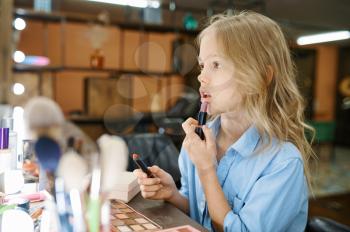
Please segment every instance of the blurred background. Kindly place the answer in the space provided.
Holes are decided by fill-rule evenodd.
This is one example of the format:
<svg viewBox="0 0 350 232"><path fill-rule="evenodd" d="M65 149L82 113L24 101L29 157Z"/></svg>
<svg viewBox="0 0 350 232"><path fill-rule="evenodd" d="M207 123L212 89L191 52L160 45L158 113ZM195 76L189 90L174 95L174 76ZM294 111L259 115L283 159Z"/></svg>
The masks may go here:
<svg viewBox="0 0 350 232"><path fill-rule="evenodd" d="M350 1L338 0L264 0L204 0L198 1L166 0L0 0L0 117L12 114L20 141L27 138L17 117L21 117L25 103L34 96L45 96L51 98L59 104L68 120L75 124L82 132L94 141L104 133L122 136L133 146L153 146L149 153L160 152L156 141L170 143L174 153L179 151L183 137L181 123L189 116L196 117L199 107L197 53L195 39L207 18L216 13L237 10L254 10L272 18L280 24L288 41L298 72L298 84L307 102L305 114L308 123L316 129L314 149L318 157L312 164L312 175L315 185L314 196L310 196L309 216L324 216L350 226L350 33Z"/></svg>

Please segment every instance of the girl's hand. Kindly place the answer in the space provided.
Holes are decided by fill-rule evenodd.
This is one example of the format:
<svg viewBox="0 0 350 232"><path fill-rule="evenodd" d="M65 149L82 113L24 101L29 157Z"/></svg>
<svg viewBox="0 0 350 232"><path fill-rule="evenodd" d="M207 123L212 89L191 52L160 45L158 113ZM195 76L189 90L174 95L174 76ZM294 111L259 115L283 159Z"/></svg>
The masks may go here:
<svg viewBox="0 0 350 232"><path fill-rule="evenodd" d="M215 139L210 129L206 126L201 126L205 136L205 140L201 140L199 136L195 132L195 128L198 127L198 121L192 118L188 118L182 125L183 128L186 134L183 144L183 146L187 152L191 160L194 164L199 172L204 172L216 167L217 163L217 152Z"/></svg>
<svg viewBox="0 0 350 232"><path fill-rule="evenodd" d="M141 191L142 196L146 199L161 200L169 200L174 194L177 190L175 183L171 175L166 172L157 166L153 166L148 169L157 177L153 178L148 178L146 173L139 169L136 169L132 172L137 176Z"/></svg>

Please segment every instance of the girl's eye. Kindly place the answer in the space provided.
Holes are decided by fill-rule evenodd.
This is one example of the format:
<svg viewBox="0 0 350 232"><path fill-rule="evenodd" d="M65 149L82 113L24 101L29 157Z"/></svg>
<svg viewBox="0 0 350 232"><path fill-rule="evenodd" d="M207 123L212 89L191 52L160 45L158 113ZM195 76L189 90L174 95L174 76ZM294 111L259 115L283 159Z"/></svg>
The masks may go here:
<svg viewBox="0 0 350 232"><path fill-rule="evenodd" d="M199 64L199 69L202 71L204 69L204 65L203 64Z"/></svg>
<svg viewBox="0 0 350 232"><path fill-rule="evenodd" d="M215 61L214 63L213 61L213 66L216 70L217 69L220 67L219 63Z"/></svg>

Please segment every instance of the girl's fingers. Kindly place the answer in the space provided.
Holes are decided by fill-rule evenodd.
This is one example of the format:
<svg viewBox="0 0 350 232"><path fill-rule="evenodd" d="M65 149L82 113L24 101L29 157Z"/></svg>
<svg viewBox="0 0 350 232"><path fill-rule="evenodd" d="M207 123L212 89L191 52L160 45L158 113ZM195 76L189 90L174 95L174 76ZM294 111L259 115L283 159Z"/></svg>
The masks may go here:
<svg viewBox="0 0 350 232"><path fill-rule="evenodd" d="M186 134L188 134L192 132L194 132L195 129L198 124L198 121L190 117L191 118L189 118L182 124L183 130L184 130Z"/></svg>
<svg viewBox="0 0 350 232"><path fill-rule="evenodd" d="M202 128L203 131L205 136L205 139L207 146L216 146L215 141L214 135L213 134L211 130L210 130L205 124Z"/></svg>
<svg viewBox="0 0 350 232"><path fill-rule="evenodd" d="M162 187L163 186L159 184L157 185L152 185L148 186L146 185L142 185L140 186L140 190L143 192L155 192L159 191Z"/></svg>
<svg viewBox="0 0 350 232"><path fill-rule="evenodd" d="M138 181L139 185L147 185L147 186L151 185L155 185L160 184L160 179L158 178L139 178Z"/></svg>
<svg viewBox="0 0 350 232"><path fill-rule="evenodd" d="M135 169L133 172L134 175L138 178L146 178L147 176L146 172L145 174L141 169Z"/></svg>
<svg viewBox="0 0 350 232"><path fill-rule="evenodd" d="M145 192L141 191L141 196L142 194L143 198L147 199L152 197L157 193L155 192Z"/></svg>

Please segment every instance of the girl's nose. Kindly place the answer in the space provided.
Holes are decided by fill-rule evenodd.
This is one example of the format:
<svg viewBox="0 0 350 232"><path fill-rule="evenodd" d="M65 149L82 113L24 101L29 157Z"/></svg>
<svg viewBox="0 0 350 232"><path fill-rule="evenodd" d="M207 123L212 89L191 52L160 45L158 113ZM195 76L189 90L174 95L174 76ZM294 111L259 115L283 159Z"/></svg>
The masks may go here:
<svg viewBox="0 0 350 232"><path fill-rule="evenodd" d="M206 76L203 72L199 74L197 78L198 80L201 84L207 84L209 82L209 78L207 76L207 74Z"/></svg>

